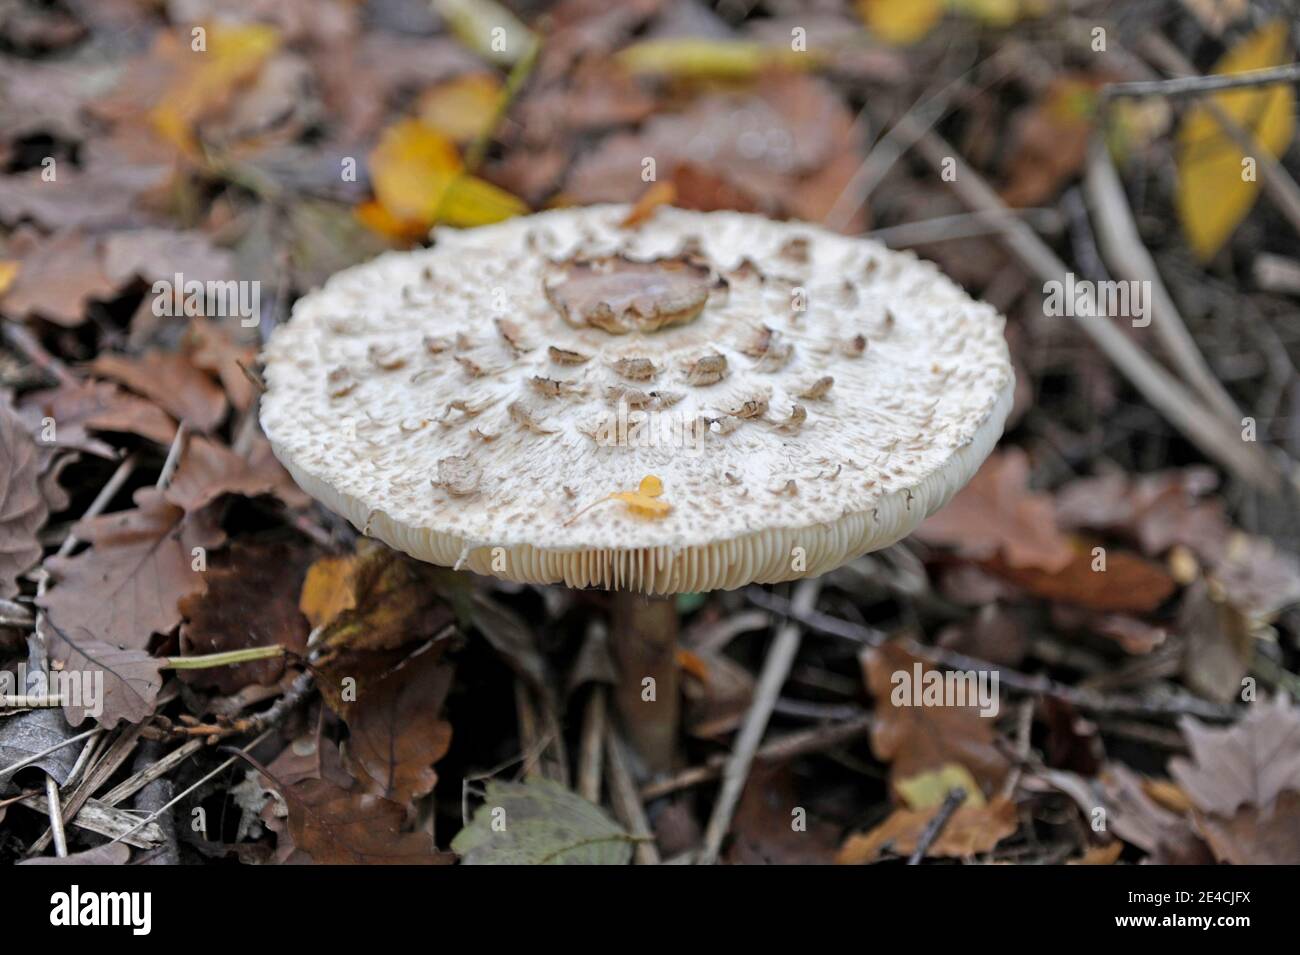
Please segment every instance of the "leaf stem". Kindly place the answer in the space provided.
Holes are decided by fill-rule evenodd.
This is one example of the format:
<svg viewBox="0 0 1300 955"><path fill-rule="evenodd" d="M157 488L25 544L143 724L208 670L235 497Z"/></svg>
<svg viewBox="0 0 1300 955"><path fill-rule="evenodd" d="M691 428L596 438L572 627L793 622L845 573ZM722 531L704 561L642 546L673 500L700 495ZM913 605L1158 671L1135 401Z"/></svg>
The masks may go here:
<svg viewBox="0 0 1300 955"><path fill-rule="evenodd" d="M177 670L191 670L233 665L281 656L286 651L280 644L205 655L166 657L165 668Z"/></svg>

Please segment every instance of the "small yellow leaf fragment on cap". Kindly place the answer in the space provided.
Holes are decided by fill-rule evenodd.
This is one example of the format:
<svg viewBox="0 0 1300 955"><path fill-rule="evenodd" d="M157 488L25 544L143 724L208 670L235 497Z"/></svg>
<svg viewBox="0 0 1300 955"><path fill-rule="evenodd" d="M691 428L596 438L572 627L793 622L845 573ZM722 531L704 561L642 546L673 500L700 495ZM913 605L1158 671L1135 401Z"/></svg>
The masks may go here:
<svg viewBox="0 0 1300 955"><path fill-rule="evenodd" d="M642 479L636 491L615 492L581 509L566 522L566 526L575 522L580 516L598 505L607 501L615 500L623 502L631 512L639 516L655 519L664 517L673 510L671 504L659 499L663 492L662 482L657 476L649 475Z"/></svg>

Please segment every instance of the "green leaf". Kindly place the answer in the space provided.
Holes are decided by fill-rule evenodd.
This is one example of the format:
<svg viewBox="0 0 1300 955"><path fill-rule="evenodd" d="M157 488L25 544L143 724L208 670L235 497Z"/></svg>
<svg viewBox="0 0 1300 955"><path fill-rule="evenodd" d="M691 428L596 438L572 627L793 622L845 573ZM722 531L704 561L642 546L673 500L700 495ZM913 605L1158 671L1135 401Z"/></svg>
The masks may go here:
<svg viewBox="0 0 1300 955"><path fill-rule="evenodd" d="M461 856L463 864L496 865L523 864L547 864L626 865L630 860L635 839L616 824L598 807L550 780L536 779L524 784L495 781L488 782L485 803L478 809L470 823L452 841L451 848Z"/></svg>

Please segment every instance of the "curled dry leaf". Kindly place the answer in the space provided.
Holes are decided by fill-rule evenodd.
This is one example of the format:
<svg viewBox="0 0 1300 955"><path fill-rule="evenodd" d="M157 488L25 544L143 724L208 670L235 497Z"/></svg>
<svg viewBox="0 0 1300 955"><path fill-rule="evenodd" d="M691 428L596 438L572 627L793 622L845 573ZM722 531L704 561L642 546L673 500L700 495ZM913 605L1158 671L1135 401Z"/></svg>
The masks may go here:
<svg viewBox="0 0 1300 955"><path fill-rule="evenodd" d="M225 417L227 408L225 394L206 373L195 366L186 355L150 351L137 358L113 354L100 355L89 367L93 373L119 382L131 390L154 401L175 418L184 422L193 430L208 432L219 426Z"/></svg>
<svg viewBox="0 0 1300 955"><path fill-rule="evenodd" d="M184 655L199 655L278 645L295 654L305 650L309 624L296 605L311 551L282 544L255 544L235 542L228 553L213 558L207 572L206 591L181 598L180 609L185 619L180 629L180 646ZM252 684L273 686L285 672L286 658L276 657L229 666L179 671L182 680L229 696Z"/></svg>
<svg viewBox="0 0 1300 955"><path fill-rule="evenodd" d="M432 647L407 660L377 680L369 683L344 713L349 730L344 760L353 776L375 794L404 805L432 791L438 777L432 766L445 755L451 743L452 725L439 717L452 680L453 668L441 660L440 648Z"/></svg>
<svg viewBox="0 0 1300 955"><path fill-rule="evenodd" d="M48 515L47 504L40 487L40 465L38 449L23 427L23 423L6 402L0 405L0 598L13 596L18 593L17 578L40 560L42 549L37 536Z"/></svg>
<svg viewBox="0 0 1300 955"><path fill-rule="evenodd" d="M162 445L170 445L176 431L176 425L168 415L152 402L132 395L110 382L71 382L57 388L35 392L25 396L20 406L20 414L40 444L84 452L111 459L118 456L112 446L90 435L94 431L130 433Z"/></svg>
<svg viewBox="0 0 1300 955"><path fill-rule="evenodd" d="M547 298L565 320L574 327L592 326L613 334L651 331L692 321L708 301L711 279L709 270L682 259L663 259L652 262L636 262L619 255L598 260L569 262L562 267L562 278L546 285Z"/></svg>
<svg viewBox="0 0 1300 955"><path fill-rule="evenodd" d="M924 522L915 534L927 543L954 547L961 556L984 560L1000 555L1007 566L1014 569L1027 568L1053 573L1063 570L1077 558L1068 538L1057 529L1051 496L1028 490L1029 463L1024 451L1014 448L990 456L970 483L944 508Z"/></svg>
<svg viewBox="0 0 1300 955"><path fill-rule="evenodd" d="M158 490L144 487L135 493L135 509L90 518L74 525L72 533L92 546L76 556L47 558L45 565L56 583L37 601L47 612L54 628L65 639L79 644L94 639L128 649L147 649L154 633L169 633L180 621L179 599L205 589L205 574L197 567L195 554L206 554L224 542L226 536L208 510L189 513L166 500Z"/></svg>

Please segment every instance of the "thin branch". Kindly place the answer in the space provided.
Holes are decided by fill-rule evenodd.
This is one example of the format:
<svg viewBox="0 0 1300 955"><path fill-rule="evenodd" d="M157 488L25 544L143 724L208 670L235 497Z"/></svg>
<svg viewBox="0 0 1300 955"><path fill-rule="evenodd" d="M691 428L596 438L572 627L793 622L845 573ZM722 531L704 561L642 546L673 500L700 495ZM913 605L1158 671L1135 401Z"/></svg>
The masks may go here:
<svg viewBox="0 0 1300 955"><path fill-rule="evenodd" d="M1300 62L1269 68L1214 76L1188 76L1162 80L1115 83L1104 86L1101 91L1103 99L1153 96L1176 98L1202 95L1219 91L1247 87L1255 87L1300 81Z"/></svg>
<svg viewBox="0 0 1300 955"><path fill-rule="evenodd" d="M696 864L710 865L716 862L750 771L755 756L781 689L787 677L801 641L801 625L792 619L781 627L771 645L750 706L723 771L722 785L706 828L702 848ZM820 581L814 578L801 581L791 603L792 609L801 612L811 612L820 589Z"/></svg>

